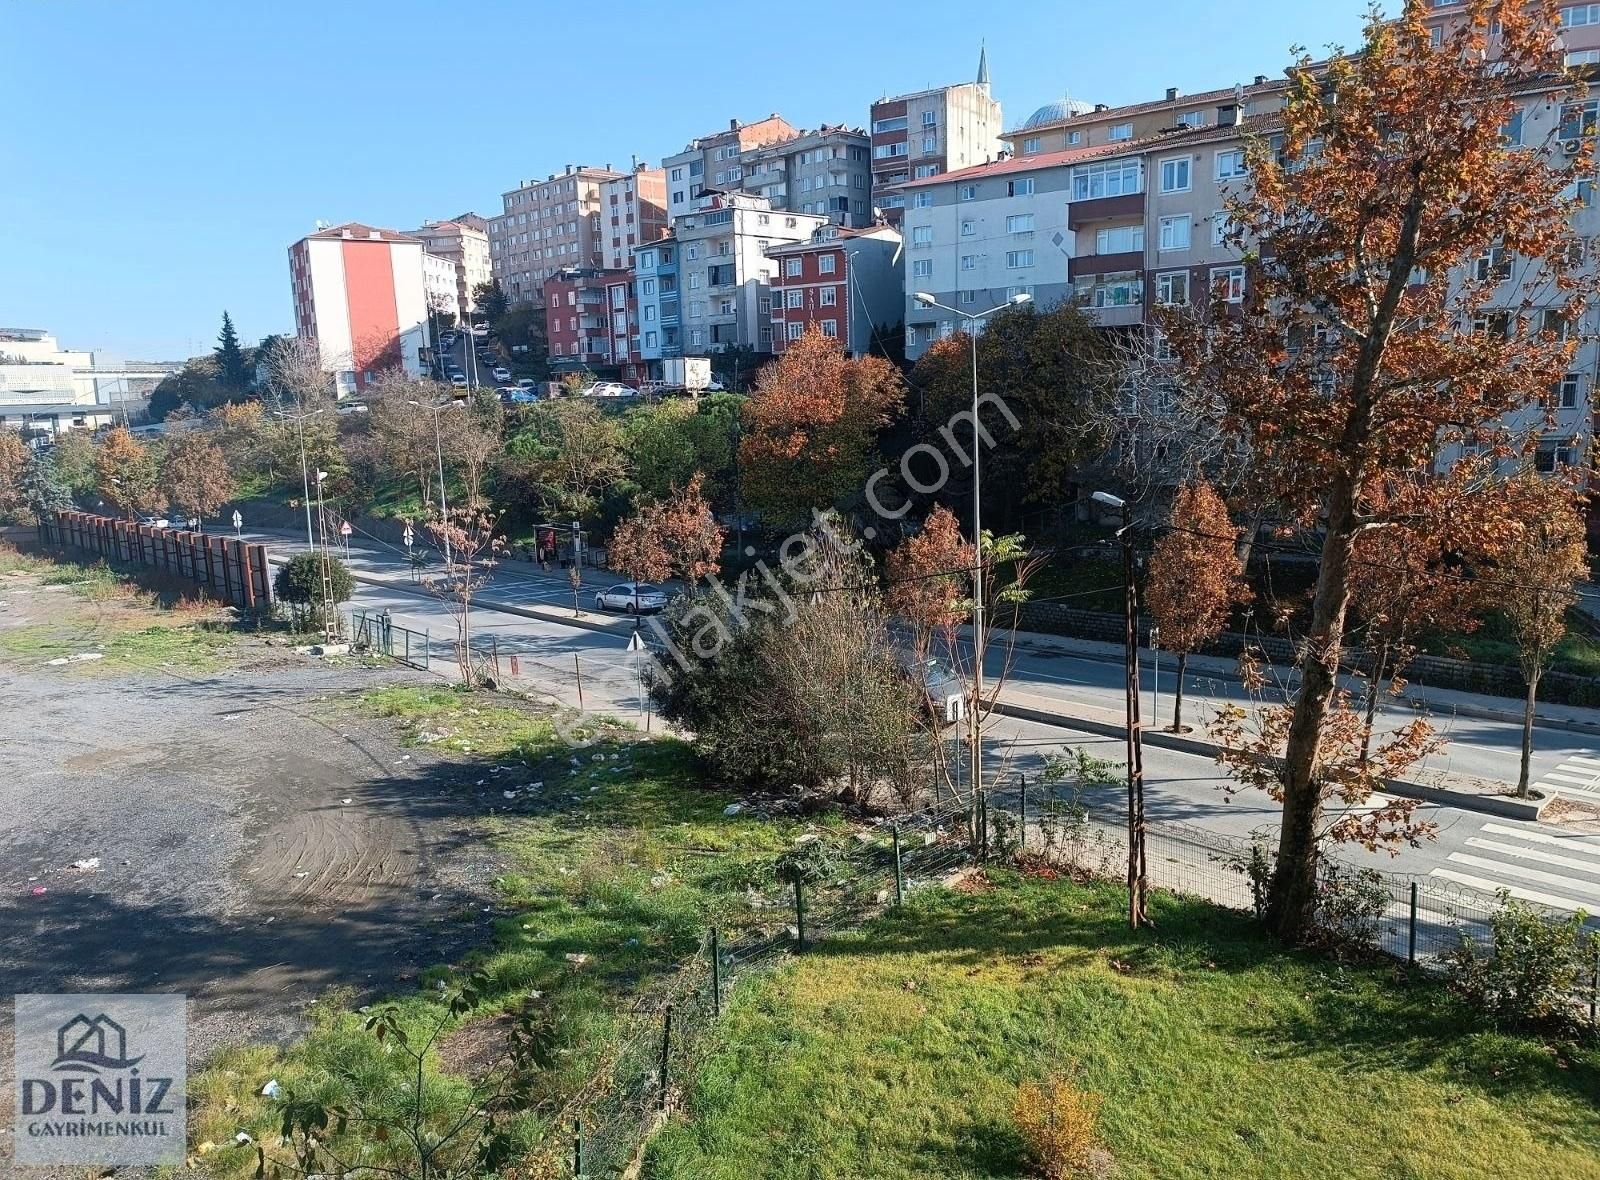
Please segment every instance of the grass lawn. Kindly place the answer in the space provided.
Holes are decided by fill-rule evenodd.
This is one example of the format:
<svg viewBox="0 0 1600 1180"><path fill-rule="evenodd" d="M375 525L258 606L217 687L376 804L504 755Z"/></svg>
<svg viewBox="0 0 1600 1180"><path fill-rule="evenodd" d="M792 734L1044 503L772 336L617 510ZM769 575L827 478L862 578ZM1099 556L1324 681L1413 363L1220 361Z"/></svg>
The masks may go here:
<svg viewBox="0 0 1600 1180"><path fill-rule="evenodd" d="M1154 900L1155 931L1133 936L1124 928L1122 891L993 872L987 893L926 892L861 933L833 940L776 974L743 982L687 1097L685 1113L652 1141L646 1175L653 1180L811 1180L1012 1177L1029 1174L1009 1115L1019 1082L1076 1068L1077 1084L1103 1095L1102 1136L1127 1178L1423 1178L1600 1176L1600 1054L1489 1030L1436 984L1409 982L1394 965L1349 966L1279 950L1242 916L1161 894Z"/></svg>
<svg viewBox="0 0 1600 1180"><path fill-rule="evenodd" d="M549 716L508 698L425 685L388 688L365 694L362 710L399 721L405 744L457 749L470 761L518 768L503 781L542 785L477 822L478 835L500 851L507 870L493 881L499 909L492 942L470 957L466 966L483 970L491 981L483 1004L462 1023L482 1022L536 992L556 1019L560 1056L540 1084L540 1099L555 1106L591 1075L622 1028L630 1001L649 992L698 948L712 917L732 931L773 921L772 912L749 905L745 887L769 877L771 862L808 828L804 823L722 813L732 796L700 788L689 751L673 739L640 740L630 729L601 722L568 734L595 743L575 751L559 737ZM267 1079L276 1077L290 1095L338 1096L345 1072L357 1079L367 1096L397 1093L392 1063L362 1027L349 996L332 995L313 1009L310 1034L286 1051L247 1045L222 1052L191 1086L194 1145L210 1142L206 1164L218 1177L247 1177L255 1170L254 1150L232 1143L241 1128L271 1146L281 1109L258 1094ZM447 973L441 968L424 973L417 989L390 997L412 1034L428 1028L440 1010L435 985ZM435 1068L428 1084L443 1111L466 1092L460 1077ZM528 1115L522 1130L530 1142L543 1130L542 1116ZM826 819L811 826L825 834L840 825ZM369 1143L376 1160L386 1149ZM588 956L576 966L568 955Z"/></svg>

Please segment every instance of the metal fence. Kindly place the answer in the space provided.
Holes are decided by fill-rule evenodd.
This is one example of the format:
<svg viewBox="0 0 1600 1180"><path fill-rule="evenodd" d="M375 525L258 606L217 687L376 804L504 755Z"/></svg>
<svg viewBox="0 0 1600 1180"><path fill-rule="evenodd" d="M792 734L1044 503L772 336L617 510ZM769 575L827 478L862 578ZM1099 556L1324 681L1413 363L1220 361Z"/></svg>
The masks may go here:
<svg viewBox="0 0 1600 1180"><path fill-rule="evenodd" d="M710 1035L728 997L744 982L820 942L898 906L916 889L949 880L952 871L1021 852L1105 880L1126 880L1126 824L1092 814L1055 788L1016 774L979 807L967 796L897 818L850 842L821 880L797 883L774 879L744 900L737 934L709 928L699 951L660 989L638 1003L603 1072L557 1116L541 1151L546 1161L571 1177L616 1177L627 1173L680 1088L715 1043ZM1368 932L1381 952L1424 969L1438 968L1443 954L1459 946L1463 934L1486 938L1499 899L1456 886L1362 868L1363 881L1382 888L1389 900ZM1202 899L1236 911L1259 912L1259 895L1249 873L1253 842L1181 823L1153 822L1148 826L1147 857L1150 888ZM1600 969L1572 999L1592 1024L1600 1028Z"/></svg>
<svg viewBox="0 0 1600 1180"><path fill-rule="evenodd" d="M374 614L360 609L349 612L349 633L353 649L388 656L415 668L428 671L431 663L429 635L427 630L417 631L395 623L387 611Z"/></svg>

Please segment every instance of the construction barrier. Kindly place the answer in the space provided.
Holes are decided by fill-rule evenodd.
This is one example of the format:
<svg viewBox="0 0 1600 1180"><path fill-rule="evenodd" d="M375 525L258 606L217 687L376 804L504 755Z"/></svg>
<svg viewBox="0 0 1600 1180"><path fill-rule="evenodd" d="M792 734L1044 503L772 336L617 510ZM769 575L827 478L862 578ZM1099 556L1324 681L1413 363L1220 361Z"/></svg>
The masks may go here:
<svg viewBox="0 0 1600 1180"><path fill-rule="evenodd" d="M218 596L248 611L267 611L272 605L271 575L265 545L183 529L164 528L77 511L45 513L38 524L41 543L76 549L116 562L149 566L211 588Z"/></svg>

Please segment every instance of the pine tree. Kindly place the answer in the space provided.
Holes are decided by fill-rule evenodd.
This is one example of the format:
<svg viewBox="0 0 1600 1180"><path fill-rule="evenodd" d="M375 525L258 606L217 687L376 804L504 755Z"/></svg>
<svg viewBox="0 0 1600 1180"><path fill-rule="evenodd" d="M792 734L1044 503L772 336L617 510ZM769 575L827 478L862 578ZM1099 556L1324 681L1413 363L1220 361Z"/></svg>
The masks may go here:
<svg viewBox="0 0 1600 1180"><path fill-rule="evenodd" d="M217 361L219 382L231 395L246 392L252 384L249 369L229 312L224 310L221 329L218 339L218 345L214 352Z"/></svg>
<svg viewBox="0 0 1600 1180"><path fill-rule="evenodd" d="M53 448L33 452L24 471L22 488L28 509L36 519L45 513L68 509L73 506L72 496L57 467Z"/></svg>

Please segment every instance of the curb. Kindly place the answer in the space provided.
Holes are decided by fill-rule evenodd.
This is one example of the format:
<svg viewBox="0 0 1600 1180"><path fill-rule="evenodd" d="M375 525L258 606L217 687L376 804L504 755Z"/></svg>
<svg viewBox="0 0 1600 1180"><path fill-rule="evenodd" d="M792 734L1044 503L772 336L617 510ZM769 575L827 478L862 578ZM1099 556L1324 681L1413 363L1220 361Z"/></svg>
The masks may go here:
<svg viewBox="0 0 1600 1180"><path fill-rule="evenodd" d="M526 607L486 597L474 599L475 605L501 613L511 614L572 628L624 637L632 635L633 619L593 619L568 615L550 608ZM383 576L351 569L351 576L355 581L434 600L435 596L408 581L399 581ZM268 559L269 565L281 565L287 563L288 557L269 553Z"/></svg>
<svg viewBox="0 0 1600 1180"><path fill-rule="evenodd" d="M1401 797L1514 820L1539 821L1544 810L1560 795L1554 794L1541 800L1522 800L1505 796L1479 795L1399 780L1384 780L1385 791ZM1024 720L1104 736L1126 739L1125 725L1065 714L1000 699L993 706L994 712ZM1214 758L1218 748L1215 743L1145 728L1142 732L1142 742L1152 746Z"/></svg>

